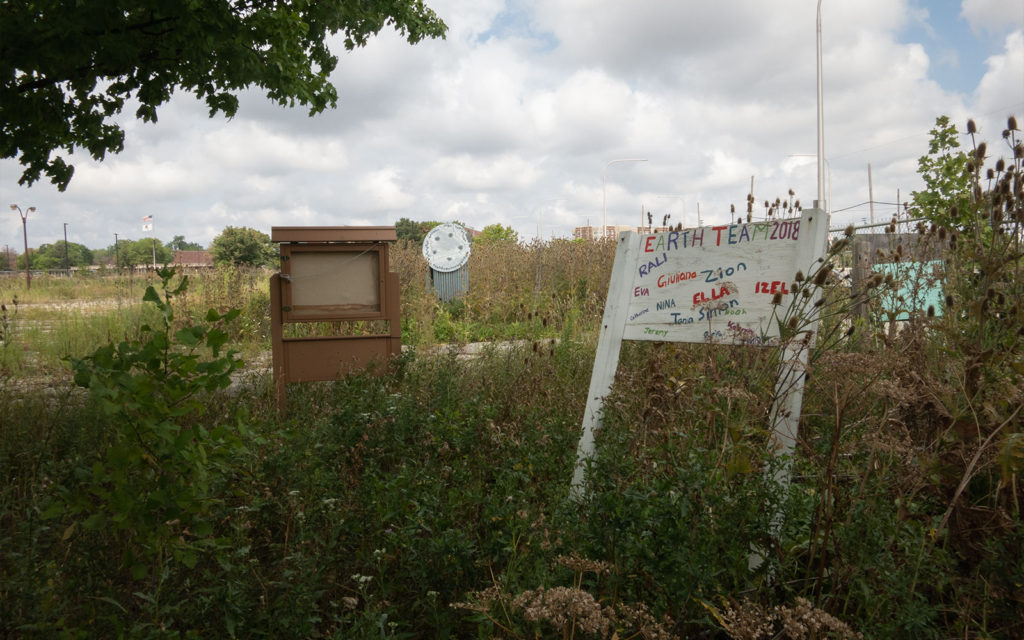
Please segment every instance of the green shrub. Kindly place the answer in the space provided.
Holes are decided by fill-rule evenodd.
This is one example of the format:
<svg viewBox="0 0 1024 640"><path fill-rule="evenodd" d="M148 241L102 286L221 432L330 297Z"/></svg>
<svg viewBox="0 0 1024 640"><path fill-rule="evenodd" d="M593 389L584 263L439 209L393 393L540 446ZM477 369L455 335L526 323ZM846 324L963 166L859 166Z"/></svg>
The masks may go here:
<svg viewBox="0 0 1024 640"><path fill-rule="evenodd" d="M61 521L63 540L77 540L114 561L126 580L150 586L138 590L149 595L145 602L161 616L160 587L176 566L194 568L202 553L222 549L223 541L215 537L225 487L246 448L246 415L239 410L225 423L209 427L196 419L205 412L205 395L228 387L231 375L242 363L230 352L222 351L228 335L224 327L239 314L235 310L222 315L211 309L204 324L189 325L172 332L174 313L171 300L186 290L187 278L171 289L172 269L160 270L163 297L149 286L143 298L159 310L160 326L142 325L140 340L101 347L82 359L72 359L75 383L87 388L105 418L105 428L92 450L79 451L56 489L56 496L42 512L43 519Z"/></svg>

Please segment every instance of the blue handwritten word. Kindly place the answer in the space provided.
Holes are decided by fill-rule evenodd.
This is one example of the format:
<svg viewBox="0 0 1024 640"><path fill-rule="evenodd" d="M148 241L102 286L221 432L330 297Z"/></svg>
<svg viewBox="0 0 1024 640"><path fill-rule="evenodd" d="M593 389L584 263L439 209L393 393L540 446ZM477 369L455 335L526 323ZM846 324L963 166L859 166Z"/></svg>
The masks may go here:
<svg viewBox="0 0 1024 640"><path fill-rule="evenodd" d="M715 282L726 277L730 277L735 273L740 270L744 271L747 270L747 265L741 261L734 267L711 269L702 270L700 273L705 275L706 277L705 281L710 283Z"/></svg>
<svg viewBox="0 0 1024 640"><path fill-rule="evenodd" d="M640 277L650 274L653 270L663 265L667 262L667 254L662 252L662 256L653 260L649 260L646 264L640 264L639 269L639 273Z"/></svg>
<svg viewBox="0 0 1024 640"><path fill-rule="evenodd" d="M734 308L740 303L735 298L726 302L724 301L710 308L700 307L698 321L708 320L720 316L734 316L747 315L747 310L743 308Z"/></svg>

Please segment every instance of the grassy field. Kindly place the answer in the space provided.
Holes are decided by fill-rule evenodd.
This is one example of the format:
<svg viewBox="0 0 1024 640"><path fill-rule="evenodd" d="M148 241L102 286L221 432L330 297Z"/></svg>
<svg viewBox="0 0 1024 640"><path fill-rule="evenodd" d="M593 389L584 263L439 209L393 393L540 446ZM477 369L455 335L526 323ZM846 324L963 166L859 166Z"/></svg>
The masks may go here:
<svg viewBox="0 0 1024 640"><path fill-rule="evenodd" d="M257 372L241 387L230 382L269 351L267 272L223 269L196 275L168 299L157 275L34 280L30 295L16 279L1 282L0 445L0 637L547 638L1008 638L1024 636L1024 529L1020 477L1024 464L1024 322L1018 206L1015 227L1005 233L959 233L948 256L943 314L919 313L890 332L876 304L900 285L880 276L854 301L846 281L821 277L826 320L809 369L792 484L784 491L770 479L776 462L767 444L778 349L627 342L582 502L567 499L614 245L564 242L474 247L469 296L441 305L427 295L418 247L394 247L391 260L402 281L404 355L385 368L332 383L292 385L288 420L277 418L269 375ZM441 343L523 341L464 359ZM922 242L949 242L949 230L921 227ZM766 555L760 568L748 568L751 548Z"/></svg>

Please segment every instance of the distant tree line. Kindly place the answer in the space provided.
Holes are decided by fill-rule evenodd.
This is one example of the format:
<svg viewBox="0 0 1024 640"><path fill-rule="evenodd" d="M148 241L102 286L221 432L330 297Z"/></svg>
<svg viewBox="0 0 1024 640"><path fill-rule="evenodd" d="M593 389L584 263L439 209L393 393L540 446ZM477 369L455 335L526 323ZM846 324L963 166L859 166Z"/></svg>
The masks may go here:
<svg viewBox="0 0 1024 640"><path fill-rule="evenodd" d="M399 242L405 244L421 244L429 231L443 222L436 221L415 221L404 217L395 222L396 234ZM518 233L510 227L496 223L484 227L472 241L477 242L519 242ZM457 225L468 226L461 222L455 221Z"/></svg>
<svg viewBox="0 0 1024 640"><path fill-rule="evenodd" d="M30 265L33 270L58 270L67 267L86 267L97 264L131 268L154 264L163 265L173 261L175 251L201 251L205 248L199 243L187 241L183 235L175 235L171 241L163 243L151 238L134 240L126 238L99 249L90 249L80 243L60 241L29 249ZM214 263L242 266L273 266L277 263L278 250L267 234L252 228L228 226L213 240L208 249ZM439 221L416 221L403 217L395 223L398 242L405 244L420 244L430 230L443 223ZM495 223L485 227L473 240L479 243L502 242L519 242L518 233L511 227ZM21 269L25 268L25 255L18 255L13 261L6 252L0 259L0 267Z"/></svg>
<svg viewBox="0 0 1024 640"><path fill-rule="evenodd" d="M121 239L103 248L91 249L79 243L60 241L45 244L28 250L30 268L38 270L59 270L68 267L84 268L93 265L108 265L123 268L130 268L154 264L163 265L172 262L176 251L200 251L207 250L199 243L187 241L183 235L175 235L171 241L164 243L152 238L134 239ZM259 266L268 266L276 263L277 251L267 234L251 228L229 226L210 243L209 251L215 264L225 264ZM8 270L25 268L25 254L16 254L9 248L0 258L0 268Z"/></svg>

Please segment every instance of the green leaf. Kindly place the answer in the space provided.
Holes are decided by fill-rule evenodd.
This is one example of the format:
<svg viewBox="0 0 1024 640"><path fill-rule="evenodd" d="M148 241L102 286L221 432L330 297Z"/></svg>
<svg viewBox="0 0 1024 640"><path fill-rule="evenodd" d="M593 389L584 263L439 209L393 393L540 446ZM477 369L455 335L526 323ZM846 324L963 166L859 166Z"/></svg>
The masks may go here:
<svg viewBox="0 0 1024 640"><path fill-rule="evenodd" d="M212 329L207 336L207 343L211 350L214 357L217 357L221 348L227 341L229 337L227 333L218 329Z"/></svg>
<svg viewBox="0 0 1024 640"><path fill-rule="evenodd" d="M82 524L83 528L91 531L95 531L103 528L106 524L106 516L102 513L94 513L83 521Z"/></svg>
<svg viewBox="0 0 1024 640"><path fill-rule="evenodd" d="M109 597L105 596L98 596L97 599L108 603L114 605L124 613L127 614L128 612L125 607L115 600ZM145 577L145 573L143 573L141 577ZM134 568L133 570L133 577L134 575ZM141 579L140 577L135 579Z"/></svg>
<svg viewBox="0 0 1024 640"><path fill-rule="evenodd" d="M54 500L41 512L40 517L45 520L57 518L64 514L65 510L65 504L59 501Z"/></svg>
<svg viewBox="0 0 1024 640"><path fill-rule="evenodd" d="M187 568L191 569L195 567L199 556L194 552L190 550L183 550L175 554L179 557L178 558Z"/></svg>
<svg viewBox="0 0 1024 640"><path fill-rule="evenodd" d="M199 345L205 331L202 327L186 327L175 333L175 339L180 343L191 348Z"/></svg>

